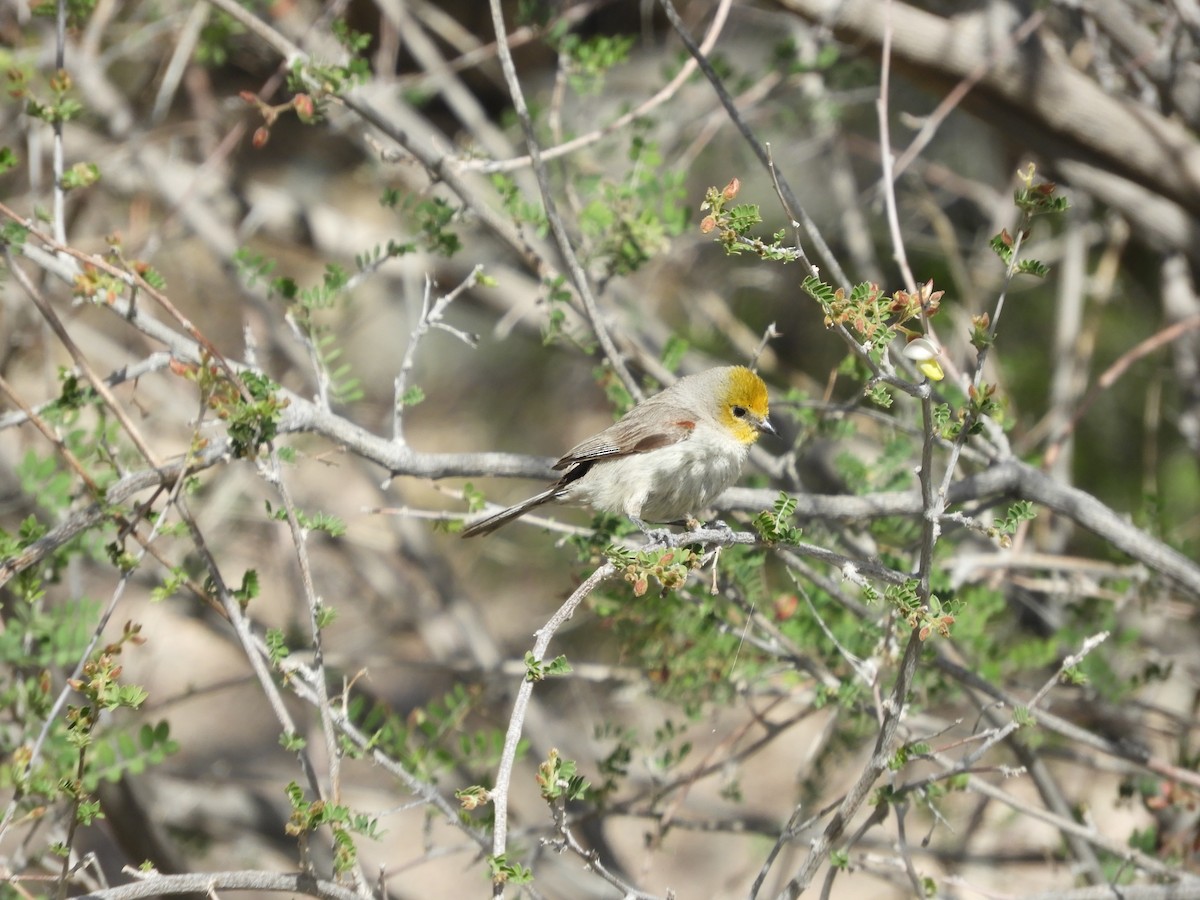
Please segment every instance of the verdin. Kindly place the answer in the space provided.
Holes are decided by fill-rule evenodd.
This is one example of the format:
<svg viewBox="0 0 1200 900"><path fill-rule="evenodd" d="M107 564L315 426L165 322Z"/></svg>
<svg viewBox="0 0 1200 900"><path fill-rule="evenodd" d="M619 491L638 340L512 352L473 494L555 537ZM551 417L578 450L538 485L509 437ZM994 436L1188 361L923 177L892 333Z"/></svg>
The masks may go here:
<svg viewBox="0 0 1200 900"><path fill-rule="evenodd" d="M486 534L548 502L584 503L604 512L626 515L645 532L649 532L646 522L664 523L683 520L700 513L737 478L750 448L762 432L777 433L768 418L768 388L757 374L743 366L716 368L683 378L660 393L641 402L611 426L574 447L553 465L563 473L557 482L531 498L471 524L460 533L463 538Z"/></svg>

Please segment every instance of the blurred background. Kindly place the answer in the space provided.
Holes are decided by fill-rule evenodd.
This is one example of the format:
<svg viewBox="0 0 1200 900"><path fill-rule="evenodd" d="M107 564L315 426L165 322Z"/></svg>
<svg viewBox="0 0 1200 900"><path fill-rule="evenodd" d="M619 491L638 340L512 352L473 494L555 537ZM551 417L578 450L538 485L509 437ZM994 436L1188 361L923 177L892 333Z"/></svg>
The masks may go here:
<svg viewBox="0 0 1200 900"><path fill-rule="evenodd" d="M940 396L951 415L966 404L973 316L1000 318L983 379L997 388L996 430L967 447L955 477L985 473L1004 451L1116 512L1132 537L1127 547L1088 530L1072 502L998 534L1014 496L976 495L961 509L980 529L947 522L935 552L934 589L955 619L950 635L927 640L897 745L918 746L874 785L905 790L866 802L819 872L834 896L1020 896L1197 872L1197 593L1153 564L1160 545L1194 568L1200 539L1200 307L1195 288L1200 207L1200 8L1177 2L678 2L677 14L827 246L793 229L774 184L657 2L501 3L516 72L545 161L545 180L597 304L589 314L553 234L497 48L490 4L417 1L133 4L86 2L0 5L5 268L0 293L0 489L4 801L0 854L12 896L98 891L147 859L160 872L313 871L395 897L488 895L489 807L448 815L458 789L492 784L532 635L599 561L605 542L581 537L591 513L555 510L559 531L522 524L466 544L453 531L475 491L500 504L541 489L549 460L610 422L629 400L595 336L599 326L649 393L678 374L757 360L784 440L758 447L739 510L768 509L777 492L868 500L834 515L801 503L802 540L857 562L916 572L921 515L886 503L917 492L921 405L898 390L889 409L866 399L863 371L802 285L804 265L729 254L699 227L706 190L740 180L737 202L759 206L758 238L800 245L832 287L906 288L886 215L879 116L882 45L890 44L889 125L899 232L914 279L945 292L932 326L950 376ZM622 897L569 851L534 777L552 747L576 762L592 793L566 806L570 833L640 896L775 896L803 866L812 840L869 761L910 627L901 604L843 580L839 568L756 548L638 599L620 578L593 595L551 645L576 671L536 685L510 792L508 858L532 870L531 897ZM293 397L278 413L281 476L266 452L220 456L230 423L202 375L215 354L264 374ZM66 679L132 621L145 643L121 645L119 683L144 687L145 702L100 715L80 763ZM161 462L212 452L183 490L145 488L82 524L94 499L82 470L104 487L151 468L138 440ZM969 758L1099 630L1111 636L1037 703L1052 715ZM321 708L339 710L385 756L451 805L423 803L395 771L323 726ZM1030 164L1070 208L1023 223L1012 198ZM179 313L78 267L64 246L147 277ZM289 781L312 793L301 757L342 820L320 821L303 841ZM1009 279L991 240L1006 229L1050 272ZM236 589L259 650L248 653L220 602L220 581ZM110 383L125 420L89 392L79 358ZM163 512L144 561L127 523ZM281 519L280 477L302 520L303 541ZM314 608L336 612L315 653ZM79 796L94 797L102 818L81 822ZM968 773L1005 792L1012 804L960 779ZM277 704L250 662L270 663ZM56 311L73 352L32 297ZM52 240L15 235L16 219Z"/></svg>

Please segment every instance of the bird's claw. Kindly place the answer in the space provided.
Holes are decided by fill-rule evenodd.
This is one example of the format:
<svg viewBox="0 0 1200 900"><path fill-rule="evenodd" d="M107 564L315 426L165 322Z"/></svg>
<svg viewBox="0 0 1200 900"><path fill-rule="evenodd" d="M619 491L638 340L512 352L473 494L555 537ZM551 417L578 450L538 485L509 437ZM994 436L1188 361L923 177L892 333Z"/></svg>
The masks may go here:
<svg viewBox="0 0 1200 900"><path fill-rule="evenodd" d="M711 525L694 518L689 518L686 524L688 531L699 531L708 528L722 533L722 535L727 537L735 534L735 529L721 519L714 520Z"/></svg>
<svg viewBox="0 0 1200 900"><path fill-rule="evenodd" d="M630 516L632 520L646 538L648 546L658 544L669 545L673 533L668 528L653 528L639 518Z"/></svg>

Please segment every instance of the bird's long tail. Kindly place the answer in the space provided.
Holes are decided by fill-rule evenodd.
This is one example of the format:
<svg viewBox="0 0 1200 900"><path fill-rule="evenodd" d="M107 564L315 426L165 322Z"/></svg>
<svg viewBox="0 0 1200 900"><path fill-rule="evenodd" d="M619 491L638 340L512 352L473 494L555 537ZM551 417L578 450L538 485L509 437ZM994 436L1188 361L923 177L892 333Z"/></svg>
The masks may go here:
<svg viewBox="0 0 1200 900"><path fill-rule="evenodd" d="M559 486L555 485L538 494L499 512L475 522L468 526L460 533L460 537L467 538L488 534L537 507L555 499Z"/></svg>

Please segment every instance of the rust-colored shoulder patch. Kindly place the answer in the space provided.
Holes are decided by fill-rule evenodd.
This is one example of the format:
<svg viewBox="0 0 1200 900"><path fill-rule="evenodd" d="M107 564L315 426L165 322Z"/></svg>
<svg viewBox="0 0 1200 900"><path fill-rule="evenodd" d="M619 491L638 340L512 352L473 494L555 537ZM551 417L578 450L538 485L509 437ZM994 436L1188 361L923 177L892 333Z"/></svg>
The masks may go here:
<svg viewBox="0 0 1200 900"><path fill-rule="evenodd" d="M678 431L690 432L695 429L696 422L688 420L682 420L671 423L671 430L647 435L635 443L630 449L630 453L644 453L677 443L684 437Z"/></svg>

